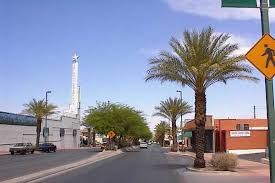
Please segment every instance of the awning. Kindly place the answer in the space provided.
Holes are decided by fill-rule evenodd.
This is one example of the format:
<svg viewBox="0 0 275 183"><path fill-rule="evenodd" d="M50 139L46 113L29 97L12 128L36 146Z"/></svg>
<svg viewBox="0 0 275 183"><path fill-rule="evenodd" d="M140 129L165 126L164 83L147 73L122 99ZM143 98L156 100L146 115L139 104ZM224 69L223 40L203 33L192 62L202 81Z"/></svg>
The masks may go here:
<svg viewBox="0 0 275 183"><path fill-rule="evenodd" d="M181 140L186 137L189 138L193 137L192 136L192 132L183 132L181 135L181 133L177 136L177 140Z"/></svg>

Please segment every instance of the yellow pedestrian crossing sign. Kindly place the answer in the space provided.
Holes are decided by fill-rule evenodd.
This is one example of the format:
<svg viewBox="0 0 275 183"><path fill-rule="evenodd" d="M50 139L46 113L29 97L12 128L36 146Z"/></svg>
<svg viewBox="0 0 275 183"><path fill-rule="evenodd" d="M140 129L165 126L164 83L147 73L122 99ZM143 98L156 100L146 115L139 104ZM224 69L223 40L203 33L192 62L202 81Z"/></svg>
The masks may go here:
<svg viewBox="0 0 275 183"><path fill-rule="evenodd" d="M111 139L116 135L113 131L109 131L108 133L108 137L112 138Z"/></svg>
<svg viewBox="0 0 275 183"><path fill-rule="evenodd" d="M275 74L275 41L273 37L268 34L265 34L248 52L245 56L247 60L253 64L261 73L265 75L266 78L271 80Z"/></svg>

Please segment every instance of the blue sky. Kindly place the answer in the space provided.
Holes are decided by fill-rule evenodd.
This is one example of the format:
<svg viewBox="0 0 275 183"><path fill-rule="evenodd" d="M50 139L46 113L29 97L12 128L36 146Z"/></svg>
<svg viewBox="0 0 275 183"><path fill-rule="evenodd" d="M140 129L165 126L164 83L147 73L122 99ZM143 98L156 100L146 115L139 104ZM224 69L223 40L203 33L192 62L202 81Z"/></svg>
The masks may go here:
<svg viewBox="0 0 275 183"><path fill-rule="evenodd" d="M193 105L194 101L194 94L192 90L172 83L144 82L149 58L156 55L162 49L170 50L168 42L172 35L181 39L181 33L186 29L195 29L199 30L210 25L214 27L216 32L226 32L232 35L231 41L240 43L240 53L245 53L261 35L261 30L258 10L244 9L221 9L219 0L149 0L130 1L126 0L42 0L11 0L7 1L0 1L0 18L1 25L0 34L1 38L0 47L1 52L0 63L0 81L1 85L0 96L0 111L19 113L23 109L22 104L26 103L33 98L43 98L46 90L53 90L49 100L63 108L69 105L71 98L71 56L75 50L80 55L79 74L81 89L81 98L83 110L90 106L94 105L96 101L110 101L123 103L133 106L145 112L152 128L160 119L151 117L155 106L167 98L177 96L176 90L182 89L184 99ZM253 118L253 105L257 105L257 116L265 117L265 101L264 78L256 69L254 74L262 80L257 84L232 80L228 85L218 84L210 88L207 92L207 113L212 114L217 118ZM270 27L272 33L275 20L273 9L270 16L271 23ZM190 114L183 118L192 118L194 114Z"/></svg>

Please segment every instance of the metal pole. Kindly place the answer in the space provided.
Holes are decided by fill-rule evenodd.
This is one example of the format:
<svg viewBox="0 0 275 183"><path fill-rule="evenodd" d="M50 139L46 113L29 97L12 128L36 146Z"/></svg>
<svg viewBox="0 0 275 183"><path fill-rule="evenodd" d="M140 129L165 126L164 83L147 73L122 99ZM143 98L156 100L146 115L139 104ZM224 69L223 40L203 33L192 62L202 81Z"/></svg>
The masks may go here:
<svg viewBox="0 0 275 183"><path fill-rule="evenodd" d="M266 99L267 113L268 124L269 142L269 151L270 171L270 181L271 183L275 183L275 180L273 176L275 175L275 170L273 167L275 160L275 159L272 158L275 157L275 125L274 127L275 120L274 101L273 84L273 80L269 80L265 78ZM260 0L261 21L262 31L262 35L263 35L270 32L269 28L269 24L268 5L267 0Z"/></svg>
<svg viewBox="0 0 275 183"><path fill-rule="evenodd" d="M45 100L46 107L47 109L48 99L48 93L51 93L51 91L46 91L46 102ZM47 112L45 115L45 130L47 130ZM45 142L47 142L47 138L48 136L47 135L49 134L45 135Z"/></svg>
<svg viewBox="0 0 275 183"><path fill-rule="evenodd" d="M183 150L183 131L182 127L183 127L182 117L183 115L181 111L181 121L180 125L181 131L182 145L182 152ZM176 91L180 93L180 97L181 103L182 105L182 91L178 91L180 90Z"/></svg>
<svg viewBox="0 0 275 183"><path fill-rule="evenodd" d="M48 96L48 90L46 93L46 107L47 109ZM47 128L47 114L46 112L45 121L45 128Z"/></svg>
<svg viewBox="0 0 275 183"><path fill-rule="evenodd" d="M254 119L256 119L256 106L254 104L253 109Z"/></svg>

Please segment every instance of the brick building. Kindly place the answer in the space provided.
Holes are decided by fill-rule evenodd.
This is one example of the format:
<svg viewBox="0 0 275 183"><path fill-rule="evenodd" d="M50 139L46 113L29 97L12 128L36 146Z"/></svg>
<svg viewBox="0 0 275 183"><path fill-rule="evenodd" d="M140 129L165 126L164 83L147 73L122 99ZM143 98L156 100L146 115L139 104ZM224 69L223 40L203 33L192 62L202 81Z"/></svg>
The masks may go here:
<svg viewBox="0 0 275 183"><path fill-rule="evenodd" d="M267 145L267 132L268 128L266 119L215 119L211 116L207 116L205 131L205 152L229 152L239 154L256 153L261 152L265 152ZM185 132L192 131L191 144L191 149L195 150L195 123L193 119L185 124L183 129Z"/></svg>
<svg viewBox="0 0 275 183"><path fill-rule="evenodd" d="M246 153L250 153L265 152L267 145L267 132L268 128L266 119L214 119L215 127L215 150L219 152L230 152L240 154Z"/></svg>

